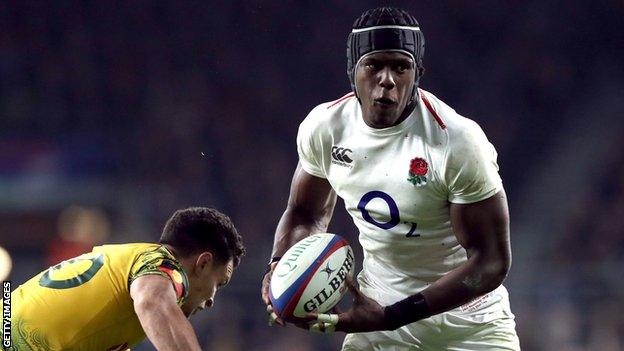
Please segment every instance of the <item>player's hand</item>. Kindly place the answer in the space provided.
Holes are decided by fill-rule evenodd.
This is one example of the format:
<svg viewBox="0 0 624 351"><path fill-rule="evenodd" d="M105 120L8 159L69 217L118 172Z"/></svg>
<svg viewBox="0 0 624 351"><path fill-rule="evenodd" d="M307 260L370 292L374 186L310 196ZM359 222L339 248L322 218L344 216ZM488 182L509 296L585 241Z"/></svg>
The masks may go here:
<svg viewBox="0 0 624 351"><path fill-rule="evenodd" d="M278 317L274 311L270 301L269 294L269 289L270 285L271 277L276 266L277 266L277 262L270 263L270 269L265 275L262 282L262 286L261 290L263 302L266 304L267 317L269 326L276 324L283 326L286 324Z"/></svg>
<svg viewBox="0 0 624 351"><path fill-rule="evenodd" d="M383 308L374 300L364 295L355 285L351 277L347 277L346 283L350 293L353 297L353 304L350 309L342 313L336 314L310 314L312 321L305 325L298 324L299 327L305 327L311 331L327 333L338 331L349 333L358 332L365 332L381 330L387 330Z"/></svg>

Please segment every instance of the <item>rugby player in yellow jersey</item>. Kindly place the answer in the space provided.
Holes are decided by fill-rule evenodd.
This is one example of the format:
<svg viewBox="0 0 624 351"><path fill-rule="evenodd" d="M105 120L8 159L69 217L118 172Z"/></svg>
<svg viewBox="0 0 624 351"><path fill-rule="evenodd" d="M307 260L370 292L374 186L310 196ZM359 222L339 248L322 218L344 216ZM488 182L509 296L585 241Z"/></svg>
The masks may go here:
<svg viewBox="0 0 624 351"><path fill-rule="evenodd" d="M40 273L12 292L12 350L124 350L138 343L147 336L157 350L200 350L198 339L187 318L197 311L213 306L216 289L228 283L245 250L241 238L229 218L216 210L208 208L189 208L175 212L166 224L158 244L142 243L97 246L91 252L63 262Z"/></svg>

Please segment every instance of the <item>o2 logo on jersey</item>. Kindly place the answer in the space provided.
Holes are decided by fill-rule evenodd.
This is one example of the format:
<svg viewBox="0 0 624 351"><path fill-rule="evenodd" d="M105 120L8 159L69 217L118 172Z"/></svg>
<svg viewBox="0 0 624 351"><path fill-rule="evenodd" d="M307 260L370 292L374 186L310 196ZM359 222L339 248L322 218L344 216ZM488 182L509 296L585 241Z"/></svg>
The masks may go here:
<svg viewBox="0 0 624 351"><path fill-rule="evenodd" d="M381 191L370 191L362 196L357 207L360 211L364 220L382 229L388 230L393 228L401 222L398 206L392 197L386 193ZM366 207L373 199L380 199L386 202L389 210L390 218L388 222L380 222L376 220L371 216ZM406 237L419 237L421 234L414 234L418 224L411 222L411 227L409 231L406 235ZM406 224L409 222L403 222Z"/></svg>
<svg viewBox="0 0 624 351"><path fill-rule="evenodd" d="M76 258L64 261L50 268L44 272L39 281L39 286L55 289L66 289L79 286L91 280L102 267L104 263L104 254L100 254L91 258Z"/></svg>

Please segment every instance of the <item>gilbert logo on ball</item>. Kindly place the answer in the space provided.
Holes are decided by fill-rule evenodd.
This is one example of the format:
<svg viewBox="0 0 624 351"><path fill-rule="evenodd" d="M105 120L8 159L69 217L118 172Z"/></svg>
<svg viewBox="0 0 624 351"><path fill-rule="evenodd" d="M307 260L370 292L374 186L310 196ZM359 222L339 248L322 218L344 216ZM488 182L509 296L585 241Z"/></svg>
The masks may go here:
<svg viewBox="0 0 624 351"><path fill-rule="evenodd" d="M275 312L281 318L287 321L303 321L308 313L325 313L335 306L339 302L346 290L346 278L353 275L354 257L353 252L347 241L338 235L327 233L321 233L312 235L298 242L287 251L277 265L271 279L269 296Z"/></svg>

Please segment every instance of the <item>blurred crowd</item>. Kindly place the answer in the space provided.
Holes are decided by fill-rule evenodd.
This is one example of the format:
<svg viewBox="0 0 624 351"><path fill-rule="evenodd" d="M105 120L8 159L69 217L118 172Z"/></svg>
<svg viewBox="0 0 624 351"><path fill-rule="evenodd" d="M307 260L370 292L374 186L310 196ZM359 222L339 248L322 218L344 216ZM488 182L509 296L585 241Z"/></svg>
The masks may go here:
<svg viewBox="0 0 624 351"><path fill-rule="evenodd" d="M155 241L164 222L175 209L195 205L214 206L231 215L250 249L231 285L219 296L214 310L193 320L207 348L224 350L315 350L333 350L340 344L341 336L312 336L292 328L277 331L266 326L259 294L260 278L271 250L273 231L286 202L291 176L297 162L295 139L298 124L315 104L336 99L349 90L346 72L346 38L354 19L365 9L384 4L372 0L323 2L210 1L49 2L9 1L0 3L0 242L11 254L13 262L12 280L18 284L56 261L103 242ZM515 197L537 179L528 180L571 113L570 108L612 86L622 92L624 27L621 22L624 6L620 1L529 1L516 5L495 1L470 2L394 1L417 17L426 37L425 75L420 84L464 115L477 121L496 147L513 214ZM521 287L525 292L511 299L525 350L623 350L624 324L618 312L624 310L623 285L612 276L624 262L624 145L614 140L611 160L578 200L577 210L569 214L567 229L554 235L552 247L535 242L535 256L548 270L532 272L543 285ZM338 204L332 229L356 242L357 233Z"/></svg>
<svg viewBox="0 0 624 351"><path fill-rule="evenodd" d="M539 318L538 313L543 315L546 328L530 336L531 342L538 344L546 341L547 349L575 350L624 350L624 320L621 315L624 310L624 282L619 278L624 262L624 140L614 140L608 151L611 153L606 164L598 171L592 187L578 195L580 200L574 203L574 208L569 215L564 232L556 238L553 245L545 254L544 261L549 263L540 280L543 285L540 295L536 300L538 309L533 311L535 319Z"/></svg>

